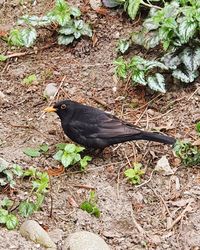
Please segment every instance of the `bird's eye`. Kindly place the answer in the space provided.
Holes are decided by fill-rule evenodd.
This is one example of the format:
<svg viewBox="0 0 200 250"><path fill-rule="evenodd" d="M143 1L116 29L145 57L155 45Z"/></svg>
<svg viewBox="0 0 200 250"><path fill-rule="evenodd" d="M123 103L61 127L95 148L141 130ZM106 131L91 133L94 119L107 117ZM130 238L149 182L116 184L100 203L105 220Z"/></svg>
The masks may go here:
<svg viewBox="0 0 200 250"><path fill-rule="evenodd" d="M62 104L61 107L61 109L66 109L67 108L66 104Z"/></svg>

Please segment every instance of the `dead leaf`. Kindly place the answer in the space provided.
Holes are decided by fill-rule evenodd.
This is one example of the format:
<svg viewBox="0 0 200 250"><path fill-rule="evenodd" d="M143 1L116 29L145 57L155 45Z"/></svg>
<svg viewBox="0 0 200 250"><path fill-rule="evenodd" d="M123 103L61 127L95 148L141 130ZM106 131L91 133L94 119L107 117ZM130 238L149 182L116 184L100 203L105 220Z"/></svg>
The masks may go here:
<svg viewBox="0 0 200 250"><path fill-rule="evenodd" d="M67 199L69 203L72 207L80 207L78 205L72 196L69 196Z"/></svg>
<svg viewBox="0 0 200 250"><path fill-rule="evenodd" d="M95 33L95 31L92 36L92 44L93 42L92 46L95 47L97 43L98 39Z"/></svg>
<svg viewBox="0 0 200 250"><path fill-rule="evenodd" d="M48 175L51 176L59 176L65 172L65 168L62 166L58 167L60 168L49 168L47 171Z"/></svg>
<svg viewBox="0 0 200 250"><path fill-rule="evenodd" d="M200 139L197 140L192 143L193 146L200 146Z"/></svg>
<svg viewBox="0 0 200 250"><path fill-rule="evenodd" d="M155 170L159 172L162 172L163 175L170 175L174 174L174 172L171 168L168 160L166 156L167 155L165 155L161 157L158 161L155 167Z"/></svg>
<svg viewBox="0 0 200 250"><path fill-rule="evenodd" d="M195 201L195 199L193 198L189 198L191 199L183 199L176 201L170 201L169 204L170 202L173 206L182 207L186 206L188 203L191 203Z"/></svg>
<svg viewBox="0 0 200 250"><path fill-rule="evenodd" d="M108 14L108 10L106 8L100 7L95 10L96 12L97 13L103 15L107 15Z"/></svg>

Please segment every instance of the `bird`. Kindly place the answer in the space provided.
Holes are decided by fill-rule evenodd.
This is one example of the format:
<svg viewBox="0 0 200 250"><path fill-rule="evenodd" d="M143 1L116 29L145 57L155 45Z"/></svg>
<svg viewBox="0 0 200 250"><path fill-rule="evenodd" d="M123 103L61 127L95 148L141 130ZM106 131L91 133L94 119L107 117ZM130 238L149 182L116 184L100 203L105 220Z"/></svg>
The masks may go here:
<svg viewBox="0 0 200 250"><path fill-rule="evenodd" d="M63 100L55 103L53 106L45 108L43 112L56 112L59 117L61 121L61 124L65 134L73 141L78 144L83 146L88 149L97 150L102 150L107 147L112 145L129 141L140 140L154 141L156 142L173 145L176 141L176 139L172 137L158 133L144 131L136 126L121 120L115 116L108 113L102 110L70 100Z"/></svg>

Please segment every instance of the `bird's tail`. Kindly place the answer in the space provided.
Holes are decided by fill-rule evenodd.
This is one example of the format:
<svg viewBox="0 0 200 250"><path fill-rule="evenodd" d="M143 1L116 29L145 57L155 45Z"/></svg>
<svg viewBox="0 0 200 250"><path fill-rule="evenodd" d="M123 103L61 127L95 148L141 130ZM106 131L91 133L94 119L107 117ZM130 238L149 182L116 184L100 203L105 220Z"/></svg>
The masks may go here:
<svg viewBox="0 0 200 250"><path fill-rule="evenodd" d="M157 133L149 132L141 131L143 132L137 135L135 135L134 140L145 140L158 142L166 144L171 144L171 145L175 144L176 140L175 138L168 136Z"/></svg>

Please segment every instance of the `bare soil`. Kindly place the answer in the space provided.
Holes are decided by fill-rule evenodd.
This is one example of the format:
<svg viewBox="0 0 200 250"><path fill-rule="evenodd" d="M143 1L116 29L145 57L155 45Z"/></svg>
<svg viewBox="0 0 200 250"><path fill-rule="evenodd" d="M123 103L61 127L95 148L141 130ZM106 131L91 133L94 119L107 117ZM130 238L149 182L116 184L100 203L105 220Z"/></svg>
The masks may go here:
<svg viewBox="0 0 200 250"><path fill-rule="evenodd" d="M117 10L109 11L107 15L100 15L90 9L84 15L85 19L92 24L97 40L95 46L90 39L82 39L71 46L65 47L53 45L46 49L42 48L53 43L55 38L45 30L41 30L39 39L34 48L17 50L8 47L6 43L0 40L0 54L24 51L30 52L34 50L34 54L13 58L5 63L0 63L0 89L6 96L7 102L0 103L0 157L10 162L17 163L26 168L34 166L40 169L56 168L59 164L52 159L56 143L70 141L63 134L58 118L54 115L43 115L42 110L49 104L42 95L47 83L56 83L58 87L62 80L66 76L55 101L65 98L70 98L108 111L125 120L136 124L145 129L160 131L178 138L194 141L198 139L195 130L195 123L200 120L200 81L187 87L181 86L175 86L167 94L163 95L152 93L142 87L134 88L128 84L123 84L114 78L114 67L112 63L116 56L116 44L119 38L127 35L132 30L137 29L138 23L132 23ZM113 250L154 249L158 250L169 249L200 249L200 229L199 225L200 217L199 207L200 181L200 173L198 167L188 168L181 166L173 154L171 147L151 142L138 141L126 143L107 149L103 157L94 157L85 173L81 173L78 167L74 167L67 170L61 176L51 177L51 189L41 210L34 214L31 218L36 220L49 231L58 228L64 231L63 240L70 233L79 230L87 230L101 235ZM23 14L43 14L52 7L54 1L37 1L34 7L29 0L22 5L15 1L0 1L0 20L1 30L6 30ZM71 204L72 198L79 206L88 196L90 190L84 186L90 186L95 188L98 198L98 205L101 211L100 219L93 217ZM124 178L124 171L134 161L141 162L146 170L141 186L133 186ZM50 151L47 155L32 159L22 153L25 147L35 147L44 142L50 145ZM156 162L166 154L175 175L167 176L153 172ZM11 249L39 249L31 242L18 243L22 240L19 235L15 239L20 241ZM29 74L36 74L39 82L30 86L24 86L21 81ZM6 229L1 229L1 236L10 235L10 242L13 237ZM51 195L53 203L53 218L49 217L51 206ZM1 250L8 247L8 241L1 242ZM131 53L136 54L143 53L136 47ZM84 6L84 2L74 1L77 6ZM25 187L19 190L17 195L27 191ZM157 52L152 50L150 54L155 56ZM61 250L62 240L57 246Z"/></svg>

